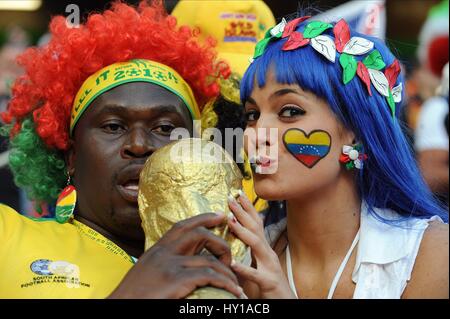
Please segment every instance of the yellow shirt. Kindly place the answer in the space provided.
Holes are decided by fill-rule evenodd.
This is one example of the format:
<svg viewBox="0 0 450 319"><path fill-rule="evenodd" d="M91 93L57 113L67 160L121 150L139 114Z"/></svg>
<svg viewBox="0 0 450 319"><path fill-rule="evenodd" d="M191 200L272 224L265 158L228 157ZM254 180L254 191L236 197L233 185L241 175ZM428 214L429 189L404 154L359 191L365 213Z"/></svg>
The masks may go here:
<svg viewBox="0 0 450 319"><path fill-rule="evenodd" d="M133 260L125 251L103 236L85 225L78 222L60 224L53 220L34 220L19 214L8 206L0 204L0 298L105 298L115 289L128 271L133 265Z"/></svg>

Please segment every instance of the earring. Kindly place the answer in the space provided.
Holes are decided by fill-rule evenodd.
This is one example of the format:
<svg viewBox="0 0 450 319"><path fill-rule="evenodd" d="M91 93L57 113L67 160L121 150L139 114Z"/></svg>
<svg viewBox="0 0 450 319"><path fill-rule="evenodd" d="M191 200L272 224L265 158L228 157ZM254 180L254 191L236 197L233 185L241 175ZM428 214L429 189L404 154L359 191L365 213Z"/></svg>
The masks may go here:
<svg viewBox="0 0 450 319"><path fill-rule="evenodd" d="M363 165L363 163L368 157L367 155L362 152L362 146L361 144L357 144L354 146L343 145L342 153L339 159L340 162L344 164L347 170L351 170L355 168L358 169L362 169Z"/></svg>
<svg viewBox="0 0 450 319"><path fill-rule="evenodd" d="M56 221L60 223L65 223L73 217L73 213L76 205L76 201L77 197L76 190L74 186L70 184L71 180L69 172L68 174L68 178L66 187L62 190L58 198L56 203L55 216Z"/></svg>

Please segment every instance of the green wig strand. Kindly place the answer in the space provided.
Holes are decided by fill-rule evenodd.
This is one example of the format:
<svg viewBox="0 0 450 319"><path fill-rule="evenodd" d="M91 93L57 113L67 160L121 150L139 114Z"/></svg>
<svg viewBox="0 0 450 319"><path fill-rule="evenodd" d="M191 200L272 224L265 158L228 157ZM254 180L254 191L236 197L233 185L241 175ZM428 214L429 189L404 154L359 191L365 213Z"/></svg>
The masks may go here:
<svg viewBox="0 0 450 319"><path fill-rule="evenodd" d="M43 203L54 204L60 192L65 186L67 178L66 166L63 155L60 151L49 149L44 143L38 135L35 129L35 125L31 118L27 118L22 123L20 132L11 139L10 144L9 166L14 175L15 184L19 187L25 190L28 198L36 203L36 207ZM9 134L10 127L4 127L2 134Z"/></svg>

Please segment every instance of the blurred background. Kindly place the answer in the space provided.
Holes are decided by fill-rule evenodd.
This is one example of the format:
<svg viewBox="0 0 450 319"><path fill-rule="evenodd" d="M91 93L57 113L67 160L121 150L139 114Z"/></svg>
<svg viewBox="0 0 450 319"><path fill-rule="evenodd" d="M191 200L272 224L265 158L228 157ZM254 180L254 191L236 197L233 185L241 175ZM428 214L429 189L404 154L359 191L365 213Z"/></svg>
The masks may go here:
<svg viewBox="0 0 450 319"><path fill-rule="evenodd" d="M36 44L40 37L45 33L50 17L56 15L66 15L65 9L70 3L79 5L81 15L85 16L90 12L103 10L109 6L110 0L16 0L10 1L0 0L0 45L6 42L8 37L8 29L14 26L18 26L25 30L31 44ZM418 35L428 15L430 9L441 2L440 0L385 0L387 18L386 25L386 38L394 42L402 58L412 58L417 48L418 42ZM296 11L299 6L304 8L310 6L325 11L350 1L346 0L309 0L305 1L299 0L263 0L272 11L274 16L277 20ZM166 0L166 9L171 12L179 0ZM138 0L126 0L127 3L138 3ZM201 3L209 0L196 0ZM358 2L372 2L366 0L362 0ZM229 0L233 1L246 1L244 0ZM29 3L28 7L25 3Z"/></svg>
<svg viewBox="0 0 450 319"><path fill-rule="evenodd" d="M442 77L445 64L448 63L448 0L346 0L282 0L263 0L278 23L283 16L294 13L300 8L312 7L318 10L316 14L345 17L353 27L358 27L360 31L384 38L401 62L409 80L405 85L407 100L402 117L405 123L405 130L416 149L416 154L426 179L433 190L444 202L448 202L448 78ZM52 15L68 15L68 5L76 4L80 10L81 22L90 13L103 10L109 7L111 0L0 0L0 112L6 108L10 93L11 84L21 72L20 67L15 64L15 57L27 47L33 45L44 45L48 40L47 27ZM5 203L20 211L28 211L30 207L24 196L14 185L11 174L7 166L7 143L5 138L0 138L0 202ZM427 116L420 115L425 103L438 97L440 106L427 107ZM164 0L169 14L178 4L179 0ZM375 28L371 28L360 21L374 20ZM447 135L439 137L439 142L428 142L435 134ZM231 3L227 8L228 12L234 3L244 2L249 0L227 0ZM197 0L198 5L206 6L209 0ZM135 5L139 0L121 0ZM442 126L438 133L429 129ZM204 19L211 18L205 15Z"/></svg>

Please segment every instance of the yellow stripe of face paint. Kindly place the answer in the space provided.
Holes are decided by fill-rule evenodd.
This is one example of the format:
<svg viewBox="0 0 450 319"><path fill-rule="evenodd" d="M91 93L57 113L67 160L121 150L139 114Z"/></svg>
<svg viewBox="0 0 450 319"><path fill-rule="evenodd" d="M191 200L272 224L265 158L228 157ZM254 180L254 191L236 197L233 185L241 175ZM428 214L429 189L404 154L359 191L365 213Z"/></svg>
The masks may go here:
<svg viewBox="0 0 450 319"><path fill-rule="evenodd" d="M309 137L305 135L305 133L299 130L293 130L287 132L284 139L286 143L291 144L303 144L320 145L329 146L331 142L330 137L327 133L322 131L314 132L314 131L309 134Z"/></svg>

